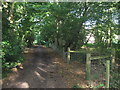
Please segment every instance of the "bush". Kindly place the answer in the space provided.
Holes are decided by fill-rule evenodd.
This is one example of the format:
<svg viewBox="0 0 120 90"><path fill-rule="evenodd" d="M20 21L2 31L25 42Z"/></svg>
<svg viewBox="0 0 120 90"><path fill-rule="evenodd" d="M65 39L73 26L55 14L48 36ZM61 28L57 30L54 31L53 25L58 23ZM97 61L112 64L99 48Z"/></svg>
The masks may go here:
<svg viewBox="0 0 120 90"><path fill-rule="evenodd" d="M14 43L11 44L9 41L6 41L2 42L2 53L4 53L4 55L2 55L2 68L5 69L9 69L16 66L18 62L19 63L23 61L22 52L21 54L22 51L19 45L17 45Z"/></svg>

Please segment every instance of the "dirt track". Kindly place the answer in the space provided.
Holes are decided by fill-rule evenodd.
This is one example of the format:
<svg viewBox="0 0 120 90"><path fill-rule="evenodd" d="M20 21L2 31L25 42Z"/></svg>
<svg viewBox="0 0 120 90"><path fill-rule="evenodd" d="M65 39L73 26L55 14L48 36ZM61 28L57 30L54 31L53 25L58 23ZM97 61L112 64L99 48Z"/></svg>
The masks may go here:
<svg viewBox="0 0 120 90"><path fill-rule="evenodd" d="M49 48L41 47L40 46L38 47L33 49L32 53L30 53L26 54L26 61L23 65L23 69L19 69L18 71L13 73L9 78L6 79L8 80L4 80L3 84L3 88L66 88L66 85L62 77L57 72L57 66L53 63L55 62L54 59L56 58L56 54L53 50Z"/></svg>

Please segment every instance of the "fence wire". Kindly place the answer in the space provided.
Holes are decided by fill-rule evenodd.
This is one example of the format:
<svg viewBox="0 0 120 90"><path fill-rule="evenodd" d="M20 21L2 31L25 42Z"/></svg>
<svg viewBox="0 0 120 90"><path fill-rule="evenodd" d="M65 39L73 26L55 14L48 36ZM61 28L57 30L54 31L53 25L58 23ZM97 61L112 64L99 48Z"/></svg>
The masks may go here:
<svg viewBox="0 0 120 90"><path fill-rule="evenodd" d="M120 88L120 66L117 62L118 60L120 63L120 59L118 58L116 58L116 63L113 65L111 63L110 76L110 88Z"/></svg>
<svg viewBox="0 0 120 90"><path fill-rule="evenodd" d="M91 60L91 77L90 75L91 81L91 87L94 87L92 88L96 87L105 88L106 84L106 60L109 60L107 59L101 59L97 60Z"/></svg>
<svg viewBox="0 0 120 90"><path fill-rule="evenodd" d="M105 58L107 59L96 60L92 60L91 63L91 86L94 87L99 87L101 84L101 87L106 88L105 85L106 87L106 60L110 60L111 64L110 62L110 80L109 84L110 88L120 88L120 67L116 62L113 66L111 59L112 58ZM120 62L120 59L119 60Z"/></svg>
<svg viewBox="0 0 120 90"><path fill-rule="evenodd" d="M86 60L86 54L84 53L70 53L71 57L70 55L71 59L70 57L71 61L78 61L82 62Z"/></svg>
<svg viewBox="0 0 120 90"><path fill-rule="evenodd" d="M120 66L117 66L117 62L115 65L112 65L112 58L110 57L111 58L107 58L95 60L91 60L91 78L90 76L91 80L91 87L95 88L99 87L100 88L106 88L106 60L110 60L110 82L109 84L110 88L120 88ZM85 59L85 54L77 53L72 53L70 54L71 56L71 61L76 61L74 60L81 61L83 60L84 62L86 58ZM95 56L105 55L105 53L95 53L91 55L92 57ZM119 60L120 62L120 59Z"/></svg>
<svg viewBox="0 0 120 90"><path fill-rule="evenodd" d="M112 65L111 59L113 58L104 58L106 59L92 60L91 61L91 74L90 78L91 82L91 87L94 88L106 88L106 60L110 60L110 82L109 84L110 88L120 88L120 64L116 63L114 64L116 65ZM70 61L84 61L85 63L86 59L86 54L84 53L70 53ZM68 52L62 52L64 51L60 48L58 49L56 49L63 57L66 61L67 60L67 56ZM100 51L98 54L98 51L94 53L90 56L92 57L97 56L106 55L106 53L102 53L101 55ZM120 62L120 59L118 58L115 59ZM109 53L108 51L107 55ZM85 64L84 62L83 64Z"/></svg>

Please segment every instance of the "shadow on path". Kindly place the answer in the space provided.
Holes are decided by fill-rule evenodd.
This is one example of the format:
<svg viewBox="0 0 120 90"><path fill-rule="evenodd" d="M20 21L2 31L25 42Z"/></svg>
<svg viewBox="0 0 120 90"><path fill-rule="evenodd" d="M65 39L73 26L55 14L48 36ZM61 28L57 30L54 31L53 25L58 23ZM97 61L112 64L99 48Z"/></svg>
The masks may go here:
<svg viewBox="0 0 120 90"><path fill-rule="evenodd" d="M52 49L39 46L34 48L33 49L33 53L29 53L26 55L25 56L27 57L26 61L23 65L23 69L18 70L18 72L12 74L8 79L4 81L2 86L4 87L2 88L65 88L66 86L64 81L62 77L58 74L57 73L57 67L53 62L55 57L55 53Z"/></svg>

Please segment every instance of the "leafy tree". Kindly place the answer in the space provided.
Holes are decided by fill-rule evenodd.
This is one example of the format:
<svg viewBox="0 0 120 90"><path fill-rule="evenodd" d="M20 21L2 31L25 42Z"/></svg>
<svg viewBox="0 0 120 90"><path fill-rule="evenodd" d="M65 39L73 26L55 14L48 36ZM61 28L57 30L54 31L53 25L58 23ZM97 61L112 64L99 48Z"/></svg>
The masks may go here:
<svg viewBox="0 0 120 90"><path fill-rule="evenodd" d="M119 19L117 24L116 22L118 20L115 18L119 18L119 3L113 2L106 3L104 2L69 2L67 3L63 2L59 3L39 2L12 2L14 3L7 2L3 2L2 5L3 5L2 16L3 37L2 46L3 51L5 54L3 57L3 67L7 67L8 66L13 67L12 65L10 66L11 63L15 63L23 61L22 56L22 52L25 47L31 47L36 40L37 44L42 44L53 43L59 48L60 48L64 47L66 51L68 47L75 50L76 49L80 49L83 45L87 45L89 40L89 39L92 35L92 33L95 37L95 43L96 47L106 47L104 48L112 47L115 39L115 35L120 33L119 32ZM86 37L89 33L90 35L91 36L86 41Z"/></svg>

